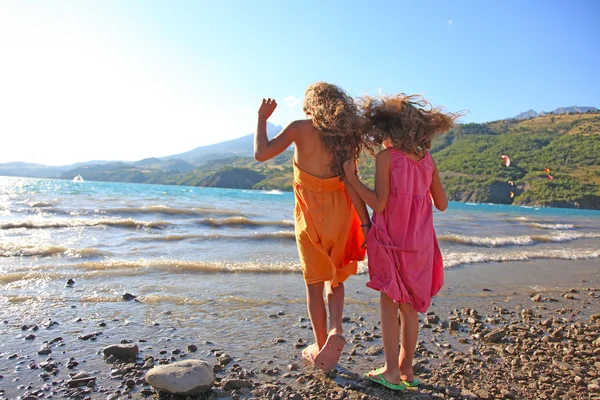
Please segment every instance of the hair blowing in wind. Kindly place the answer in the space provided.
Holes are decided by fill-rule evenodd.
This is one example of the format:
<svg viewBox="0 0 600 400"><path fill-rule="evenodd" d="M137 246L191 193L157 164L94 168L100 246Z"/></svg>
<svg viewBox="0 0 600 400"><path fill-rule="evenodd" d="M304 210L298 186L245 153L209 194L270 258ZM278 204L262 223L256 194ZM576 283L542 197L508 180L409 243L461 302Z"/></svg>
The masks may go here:
<svg viewBox="0 0 600 400"><path fill-rule="evenodd" d="M309 86L306 91L303 107L304 112L311 116L313 125L320 133L326 149L331 155L330 169L333 175L344 177L343 165L344 161L351 158L357 158L363 147L363 139L360 133L358 108L353 99L337 86L323 82L318 82Z"/></svg>
<svg viewBox="0 0 600 400"><path fill-rule="evenodd" d="M432 140L439 135L449 131L454 125L456 119L460 117L461 113L445 113L441 109L433 107L430 103L419 95L407 95L402 93L397 95L385 95L374 98L366 95L359 99L360 108L365 120L363 127L363 135L364 146L372 153L379 148L385 139L390 139L394 147L408 153L419 154L426 150L430 149Z"/></svg>

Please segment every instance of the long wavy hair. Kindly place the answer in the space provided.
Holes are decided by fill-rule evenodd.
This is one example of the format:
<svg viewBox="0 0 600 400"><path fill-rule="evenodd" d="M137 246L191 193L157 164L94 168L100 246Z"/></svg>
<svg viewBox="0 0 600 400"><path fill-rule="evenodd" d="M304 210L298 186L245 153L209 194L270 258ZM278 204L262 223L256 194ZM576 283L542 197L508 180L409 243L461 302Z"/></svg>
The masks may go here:
<svg viewBox="0 0 600 400"><path fill-rule="evenodd" d="M363 126L363 142L366 149L373 155L381 146L384 140L390 139L394 147L405 152L417 155L423 155L431 147L431 143L434 138L450 130L454 125L456 119L460 117L461 113L445 113L440 109L434 107L420 95L407 95L402 93L397 95L383 95L376 98L365 95L358 100L362 114L367 122Z"/></svg>
<svg viewBox="0 0 600 400"><path fill-rule="evenodd" d="M345 93L342 89L335 85L323 82L318 82L311 85L306 89L303 107L303 111L312 118L312 125L320 132L326 150L332 155L329 167L333 175L343 178L344 174L343 164L347 159L358 158L363 146L363 138L361 134L359 113L358 108L353 99Z"/></svg>

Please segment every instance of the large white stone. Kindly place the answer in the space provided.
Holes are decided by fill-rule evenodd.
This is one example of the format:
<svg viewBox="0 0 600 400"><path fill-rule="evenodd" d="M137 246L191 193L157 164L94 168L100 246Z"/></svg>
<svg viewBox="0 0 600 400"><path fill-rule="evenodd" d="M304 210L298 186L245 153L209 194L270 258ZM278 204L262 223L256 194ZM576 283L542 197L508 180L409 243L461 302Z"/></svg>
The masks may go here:
<svg viewBox="0 0 600 400"><path fill-rule="evenodd" d="M206 362L201 360L186 360L170 364L157 366L148 371L145 378L148 383L157 389L174 394L181 395L196 395L207 391L213 386L215 379L215 375L212 366Z"/></svg>

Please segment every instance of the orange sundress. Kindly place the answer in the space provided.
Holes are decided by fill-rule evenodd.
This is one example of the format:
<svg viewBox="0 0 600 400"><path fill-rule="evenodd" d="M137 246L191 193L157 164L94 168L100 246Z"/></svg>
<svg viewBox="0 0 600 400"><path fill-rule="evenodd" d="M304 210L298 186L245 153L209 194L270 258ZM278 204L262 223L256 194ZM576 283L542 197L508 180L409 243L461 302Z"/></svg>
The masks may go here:
<svg viewBox="0 0 600 400"><path fill-rule="evenodd" d="M336 287L351 275L357 273L357 261L365 259L365 249L360 248L364 238L361 227L361 223L343 182L337 177L322 179L314 176L300 169L294 161L294 178L295 210L294 215L296 240L305 283L312 284L330 281L332 287Z"/></svg>

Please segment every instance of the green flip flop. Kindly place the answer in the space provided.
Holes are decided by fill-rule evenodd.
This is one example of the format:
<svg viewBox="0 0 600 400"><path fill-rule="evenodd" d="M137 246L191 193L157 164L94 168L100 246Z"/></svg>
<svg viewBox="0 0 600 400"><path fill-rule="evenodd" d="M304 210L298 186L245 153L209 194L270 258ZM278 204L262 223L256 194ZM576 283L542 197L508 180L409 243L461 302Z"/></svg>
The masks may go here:
<svg viewBox="0 0 600 400"><path fill-rule="evenodd" d="M402 380L402 384L407 387L418 387L421 383L419 379L415 378L410 382Z"/></svg>
<svg viewBox="0 0 600 400"><path fill-rule="evenodd" d="M402 391L406 389L405 385L401 384L394 384L389 382L384 378L382 374L378 373L377 376L370 376L367 372L363 375L369 380L373 382L395 391ZM378 369L375 371L377 372L380 370Z"/></svg>

